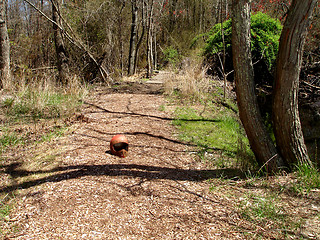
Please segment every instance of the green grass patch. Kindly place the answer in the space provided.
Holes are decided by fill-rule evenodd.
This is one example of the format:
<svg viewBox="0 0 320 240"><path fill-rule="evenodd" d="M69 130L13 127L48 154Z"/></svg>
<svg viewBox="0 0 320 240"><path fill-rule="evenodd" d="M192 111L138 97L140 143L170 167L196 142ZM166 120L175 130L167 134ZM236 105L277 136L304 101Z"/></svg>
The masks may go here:
<svg viewBox="0 0 320 240"><path fill-rule="evenodd" d="M254 194L247 194L241 201L239 206L241 215L246 219L250 221L256 221L265 223L269 221L279 224L283 223L286 217L284 210L279 203L279 199L275 196L270 195L266 196L261 196Z"/></svg>
<svg viewBox="0 0 320 240"><path fill-rule="evenodd" d="M59 118L63 116L67 116L77 111L77 110L81 105L81 96L57 91L56 92L50 91L33 91L28 89L28 90L20 92L15 93L12 97L6 99L1 103L2 109L6 116L12 120L20 120L18 119L31 120L46 119Z"/></svg>
<svg viewBox="0 0 320 240"><path fill-rule="evenodd" d="M199 116L195 110L191 108L178 108L176 111L177 118L178 119L174 121L174 125L178 126L181 133L180 134L181 139L188 142L192 142L201 147L209 149L214 148L220 149L226 151L230 153L236 153L236 145L238 133L237 134L238 124L233 118L228 116L216 118L208 118Z"/></svg>
<svg viewBox="0 0 320 240"><path fill-rule="evenodd" d="M13 208L13 201L15 198L13 194L7 194L5 195L0 195L0 238L6 234L7 233L15 230L16 226L7 224L5 224L8 220L10 213Z"/></svg>
<svg viewBox="0 0 320 240"><path fill-rule="evenodd" d="M225 161L232 159L239 163L240 158L243 163L244 159L247 163L245 164L248 168L248 161L252 160L253 156L248 141L242 128L237 118L232 115L228 110L224 110L215 115L216 117L209 113L204 114L190 107L185 107L181 108L177 108L175 112L176 120L173 121L173 124L178 127L180 140L193 143L198 146L201 158L216 158L216 155L208 154L210 153L219 151L219 158L215 160L219 167L227 167Z"/></svg>
<svg viewBox="0 0 320 240"><path fill-rule="evenodd" d="M320 174L319 170L314 167L309 166L306 164L301 164L297 165L296 170L297 182L292 185L291 190L297 193L302 194L306 194L310 193L311 190L316 189L320 189Z"/></svg>
<svg viewBox="0 0 320 240"><path fill-rule="evenodd" d="M286 207L282 203L283 200L277 195L273 193L260 194L256 193L248 193L241 197L238 206L240 216L248 221L253 223L258 226L264 226L266 232L270 231L278 235L278 238L274 239L291 239L292 235L296 235L301 229L304 224L305 220L301 217L297 216L293 216L287 212ZM255 237L260 237L264 240L263 232L261 232L261 236L257 235Z"/></svg>
<svg viewBox="0 0 320 240"><path fill-rule="evenodd" d="M51 139L58 137L62 137L65 133L67 130L67 128L63 126L62 127L60 126L54 126L52 130L49 132L43 135L42 135L40 143L41 142L47 142L51 141Z"/></svg>
<svg viewBox="0 0 320 240"><path fill-rule="evenodd" d="M2 221L7 220L5 219L9 216L11 208L13 208L8 204L7 204L0 202L0 221Z"/></svg>
<svg viewBox="0 0 320 240"><path fill-rule="evenodd" d="M1 128L0 131L1 135L0 136L0 154L1 154L9 147L13 147L19 144L23 144L25 141L26 140L22 137L17 135L16 133L8 131L7 129L3 128Z"/></svg>
<svg viewBox="0 0 320 240"><path fill-rule="evenodd" d="M163 104L161 104L158 109L160 110L158 111L165 111L166 109L165 105Z"/></svg>

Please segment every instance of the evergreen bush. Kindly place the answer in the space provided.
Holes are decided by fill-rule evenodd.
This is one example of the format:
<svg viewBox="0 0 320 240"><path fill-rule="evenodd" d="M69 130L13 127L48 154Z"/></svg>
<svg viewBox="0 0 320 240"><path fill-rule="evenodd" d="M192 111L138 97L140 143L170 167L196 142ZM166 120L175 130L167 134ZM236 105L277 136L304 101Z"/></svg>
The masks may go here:
<svg viewBox="0 0 320 240"><path fill-rule="evenodd" d="M164 60L174 67L176 67L176 65L179 61L181 57L179 54L178 50L171 46L167 47L167 48L163 50Z"/></svg>
<svg viewBox="0 0 320 240"><path fill-rule="evenodd" d="M253 61L257 61L261 58L266 65L268 70L271 71L274 65L278 50L279 44L279 40L282 30L282 26L279 20L271 18L270 16L264 13L259 12L252 15L251 18L251 48ZM203 34L196 37L194 41L195 41L201 37L205 37L206 41L205 45L203 49L203 55L208 59L213 58L215 54L223 52L223 41L221 27L221 23L220 23L213 26L213 27L207 34ZM225 48L227 57L232 62L231 55L232 57L231 35L232 37L232 20L230 19L222 23L224 34Z"/></svg>

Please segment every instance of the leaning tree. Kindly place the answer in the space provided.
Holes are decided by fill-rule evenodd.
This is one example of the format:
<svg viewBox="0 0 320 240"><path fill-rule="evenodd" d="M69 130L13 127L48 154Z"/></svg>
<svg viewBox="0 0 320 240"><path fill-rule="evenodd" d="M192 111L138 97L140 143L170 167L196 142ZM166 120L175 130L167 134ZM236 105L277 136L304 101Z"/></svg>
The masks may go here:
<svg viewBox="0 0 320 240"><path fill-rule="evenodd" d="M310 17L316 4L317 0L293 0L288 13L282 32L280 39L279 49L276 66L274 90L273 108L273 117L274 131L278 148L281 154L290 168L295 164L302 163L312 165L307 153L307 150L302 132L298 108L298 101L299 79L303 53L303 48L309 24Z"/></svg>
<svg viewBox="0 0 320 240"><path fill-rule="evenodd" d="M268 172L273 172L277 170L278 165L282 164L281 160L264 124L262 116L261 116L255 91L254 73L251 54L250 39L250 0L233 0L232 21L232 46L233 62L235 73L236 92L240 118L242 122L252 149L260 166L266 166Z"/></svg>
<svg viewBox="0 0 320 240"><path fill-rule="evenodd" d="M273 106L273 121L278 153L263 123L257 102L255 91L253 71L250 47L250 0L233 0L232 39L232 48L235 73L236 89L240 118L243 124L249 140L250 144L259 164L266 167L269 172L275 171L280 167L286 166L290 169L294 164L303 163L312 164L308 156L302 133L298 109L298 99L299 77L302 60L303 47L309 23L309 19L317 1L315 0L293 0L288 13L281 35L276 67Z"/></svg>

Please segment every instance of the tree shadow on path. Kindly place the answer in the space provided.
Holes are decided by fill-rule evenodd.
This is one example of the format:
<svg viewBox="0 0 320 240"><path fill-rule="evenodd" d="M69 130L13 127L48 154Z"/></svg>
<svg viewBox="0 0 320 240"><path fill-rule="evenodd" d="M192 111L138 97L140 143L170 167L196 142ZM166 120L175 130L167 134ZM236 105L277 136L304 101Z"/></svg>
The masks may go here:
<svg viewBox="0 0 320 240"><path fill-rule="evenodd" d="M48 182L58 182L70 179L77 179L86 176L123 176L135 178L152 180L157 179L167 179L177 181L202 181L207 179L218 178L222 176L226 176L229 178L237 178L241 177L241 172L237 169L198 170L194 170L174 168L164 167L133 164L114 164L92 165L78 165L58 167L51 170L43 170L31 171L20 169L22 163L13 163L9 165L0 165L0 173L8 174L14 179L21 177L29 176L39 174L50 174L52 175L36 179L23 182L0 188L0 193L10 193L19 189L27 189Z"/></svg>
<svg viewBox="0 0 320 240"><path fill-rule="evenodd" d="M98 109L102 111L103 112L114 114L119 114L123 115L136 116L152 118L156 118L157 119L171 121L178 120L194 122L200 122L198 121L209 122L221 122L221 120L217 119L198 118L192 119L185 119L181 118L177 119L178 118L165 117L153 115L146 114L133 112L128 112L112 111L92 103L86 102L83 103L85 104ZM92 113L101 113L100 111L98 112L89 112Z"/></svg>

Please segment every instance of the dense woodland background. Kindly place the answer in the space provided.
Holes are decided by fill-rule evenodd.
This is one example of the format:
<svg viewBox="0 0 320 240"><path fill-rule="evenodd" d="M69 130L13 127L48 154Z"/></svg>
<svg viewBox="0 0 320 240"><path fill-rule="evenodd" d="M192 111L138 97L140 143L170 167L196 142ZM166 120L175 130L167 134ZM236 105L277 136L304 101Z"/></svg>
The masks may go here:
<svg viewBox="0 0 320 240"><path fill-rule="evenodd" d="M144 238L183 236L209 238L215 237L255 239L318 239L320 235L320 42L320 2L316 0L2 0L0 4L0 238L8 239L35 236L96 236L110 239L121 236ZM109 142L117 131L128 136L130 143L128 161L109 155Z"/></svg>
<svg viewBox="0 0 320 240"><path fill-rule="evenodd" d="M52 6L57 4L60 17L59 21L63 30L63 40L71 73L76 75L86 82L114 80L128 73L130 74L153 69L160 69L166 66L168 53L173 49L177 51L181 60L185 57L194 56L200 52L201 43L191 49L192 40L198 35L207 32L217 23L230 19L231 1L223 0L113 0L78 1L60 0L44 1L31 1L13 0L8 2L7 10L9 39L10 39L12 72L17 82L24 78L29 80L50 74L53 76L57 73L56 69L57 61L53 28L54 24L44 17L43 14L52 19ZM305 49L305 61L310 64L319 59L319 34L320 30L319 7L314 14ZM283 21L288 9L289 1L277 0L256 0L252 2L252 13L260 11L268 14ZM98 67L93 58L106 70L106 76L102 77ZM92 59L88 54L92 54Z"/></svg>

